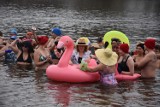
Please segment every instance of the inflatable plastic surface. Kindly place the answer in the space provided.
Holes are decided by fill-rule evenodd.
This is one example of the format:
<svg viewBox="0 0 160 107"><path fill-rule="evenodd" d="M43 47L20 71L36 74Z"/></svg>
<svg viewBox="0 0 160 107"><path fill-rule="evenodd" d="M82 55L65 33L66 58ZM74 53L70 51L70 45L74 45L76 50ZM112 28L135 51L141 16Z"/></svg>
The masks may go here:
<svg viewBox="0 0 160 107"><path fill-rule="evenodd" d="M80 65L74 65L76 64L70 65L69 66L69 61L71 57L74 47L74 43L72 39L68 36L64 36L62 37L61 37L58 43L57 48L62 48L60 47L64 46L66 47L65 51L60 60L58 64L56 65L51 65L46 69L46 73L48 78L56 81L69 82L77 83L84 82L94 82L99 80L100 78L100 76L98 72L91 73L89 72L85 72L79 69L80 67ZM93 67L97 65L96 61L93 59L91 59L88 65L88 66Z"/></svg>
<svg viewBox="0 0 160 107"><path fill-rule="evenodd" d="M109 45L107 46L111 49L112 48L111 45L111 40L112 38L116 38L120 40L122 44L123 43L127 43L129 46L129 40L127 36L123 33L119 31L111 31L107 32L104 36L103 39L104 42L108 41Z"/></svg>

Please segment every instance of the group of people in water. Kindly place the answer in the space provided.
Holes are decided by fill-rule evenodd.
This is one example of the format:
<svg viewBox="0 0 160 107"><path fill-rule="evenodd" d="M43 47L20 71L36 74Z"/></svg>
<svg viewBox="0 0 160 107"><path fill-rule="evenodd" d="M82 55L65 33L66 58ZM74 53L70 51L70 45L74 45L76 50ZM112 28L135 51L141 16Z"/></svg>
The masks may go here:
<svg viewBox="0 0 160 107"><path fill-rule="evenodd" d="M71 57L69 64L82 64L82 62L88 63L92 57L97 61L97 66L91 67L86 66L83 70L86 72L95 72L99 71L101 78L101 82L112 85L118 84L115 78L115 74L117 70L121 74L128 75L132 76L135 72L140 73L142 78L155 78L156 74L156 69L160 69L160 44L156 43L156 39L152 38L146 38L146 40L136 44L136 48L134 52L129 51L130 46L126 43L122 43L122 41L117 38L112 38L111 43L111 48L108 47L109 42L104 42L101 37L98 38L96 43L90 43L88 38L84 38L80 37L75 42L75 48ZM52 64L57 64L64 52L66 47L59 49L58 50L57 46L59 39L63 36L61 29L57 28L53 28L51 31L51 37L44 35L36 35L36 29L33 27L31 31L26 33L26 35L22 37L18 37L17 29L11 29L10 33L8 38L3 37L3 33L0 31L0 57L3 58L7 62L15 63L15 62L19 65L24 65L26 66L34 64L36 71L42 70L46 70L47 67Z"/></svg>

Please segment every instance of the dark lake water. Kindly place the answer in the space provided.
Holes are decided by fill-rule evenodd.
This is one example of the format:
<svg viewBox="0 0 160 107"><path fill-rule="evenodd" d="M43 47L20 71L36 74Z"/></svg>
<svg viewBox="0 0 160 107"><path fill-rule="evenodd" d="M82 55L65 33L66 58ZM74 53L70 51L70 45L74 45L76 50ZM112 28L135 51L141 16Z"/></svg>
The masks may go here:
<svg viewBox="0 0 160 107"><path fill-rule="evenodd" d="M14 27L18 29L18 32L20 36L25 34L31 27L33 25L37 27L39 34L49 34L51 27L60 27L63 31L63 35L70 35L74 38L77 38L81 36L86 36L93 40L100 36L104 36L105 33L111 30L118 30L123 32L129 37L131 44L133 48L137 40L142 40L147 37L154 37L160 40L160 0L0 0L0 29L6 37L10 29ZM160 70L157 70L157 74L156 79L152 80L143 80L129 81L119 82L118 87L106 87L99 84L99 82L95 83L76 84L62 83L55 82L51 81L46 77L45 72L35 72L34 67L26 68L22 67L18 67L14 64L6 64L1 61L0 64L0 107L83 107L102 107L106 106L119 107L155 107L160 105Z"/></svg>

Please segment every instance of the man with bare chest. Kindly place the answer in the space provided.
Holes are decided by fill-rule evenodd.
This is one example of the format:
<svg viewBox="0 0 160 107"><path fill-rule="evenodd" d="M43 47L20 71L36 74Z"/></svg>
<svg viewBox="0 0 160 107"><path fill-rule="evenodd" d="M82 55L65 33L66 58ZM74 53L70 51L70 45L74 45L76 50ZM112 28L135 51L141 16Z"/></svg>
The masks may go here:
<svg viewBox="0 0 160 107"><path fill-rule="evenodd" d="M156 70L156 67L157 57L154 51L155 43L155 39L151 38L147 39L145 41L145 47L147 52L148 52L141 61L135 63L135 67L137 67L141 69L141 74L142 78L154 78L156 73L155 74Z"/></svg>

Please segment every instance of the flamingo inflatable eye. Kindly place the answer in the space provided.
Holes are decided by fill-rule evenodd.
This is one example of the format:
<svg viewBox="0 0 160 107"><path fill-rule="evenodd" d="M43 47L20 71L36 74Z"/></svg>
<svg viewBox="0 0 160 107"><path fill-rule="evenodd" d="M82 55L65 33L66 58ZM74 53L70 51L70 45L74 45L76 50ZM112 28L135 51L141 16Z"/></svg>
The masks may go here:
<svg viewBox="0 0 160 107"><path fill-rule="evenodd" d="M66 43L68 44L69 42L67 39Z"/></svg>

